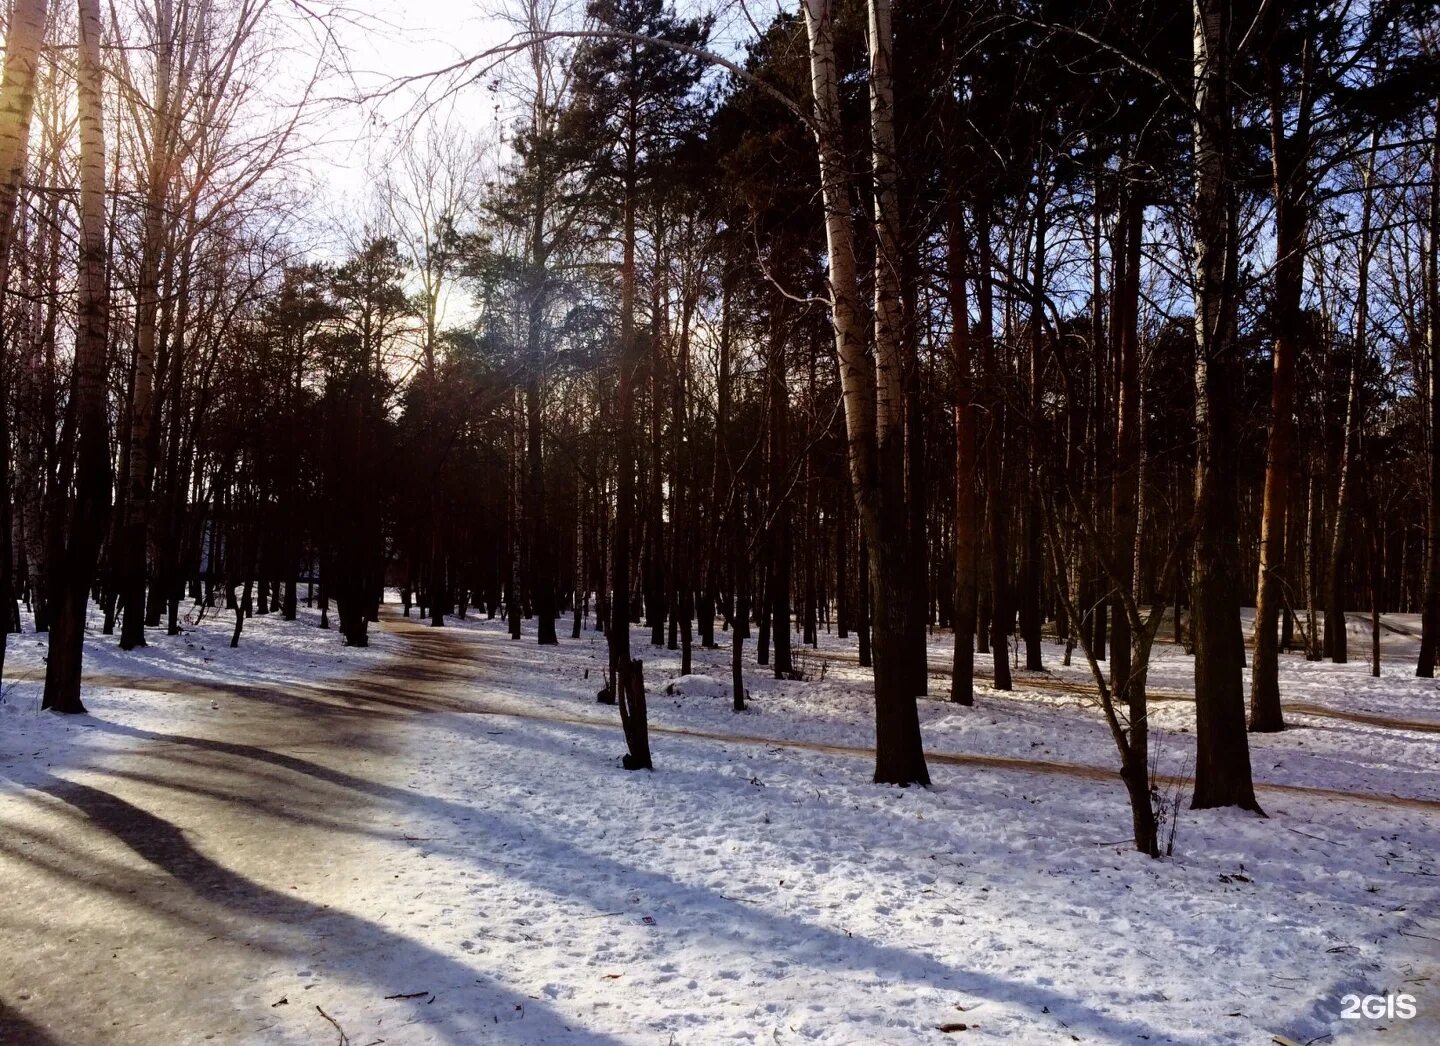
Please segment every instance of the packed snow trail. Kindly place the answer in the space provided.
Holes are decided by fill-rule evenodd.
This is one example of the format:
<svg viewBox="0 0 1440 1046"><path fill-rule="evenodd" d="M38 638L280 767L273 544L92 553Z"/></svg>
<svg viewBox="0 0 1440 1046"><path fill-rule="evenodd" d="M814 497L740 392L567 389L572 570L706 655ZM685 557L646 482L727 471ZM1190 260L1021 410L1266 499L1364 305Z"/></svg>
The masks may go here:
<svg viewBox="0 0 1440 1046"><path fill-rule="evenodd" d="M387 815L400 752L390 729L398 716L456 706L436 693L455 684L460 638L397 618L386 622L406 643L403 657L338 682L305 686L190 684L172 679L144 681L184 702L211 705L208 716L177 706L185 734L153 732L101 766L24 768L25 792L0 805L0 882L5 883L0 935L0 1043L146 1044L267 1040L267 1021L283 1007L305 1010L311 1041L333 1041L334 1032L305 993L267 1000L255 1011L236 1007L234 999L278 969L302 970L324 956L383 955L376 997L402 990L408 970L447 962L424 944L333 906L336 900L362 886L385 847L405 846L406 827ZM544 1027L545 1008L532 1004L526 1020ZM95 718L91 730L125 730ZM455 964L455 975L474 980L473 971ZM121 677L87 682L121 684Z"/></svg>

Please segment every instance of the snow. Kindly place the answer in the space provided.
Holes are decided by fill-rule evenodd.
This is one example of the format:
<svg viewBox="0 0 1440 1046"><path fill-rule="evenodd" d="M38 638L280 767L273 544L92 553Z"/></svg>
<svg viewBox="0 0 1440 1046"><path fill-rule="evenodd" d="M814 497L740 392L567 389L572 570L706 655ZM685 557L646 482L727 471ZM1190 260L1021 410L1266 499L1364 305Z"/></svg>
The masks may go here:
<svg viewBox="0 0 1440 1046"><path fill-rule="evenodd" d="M309 623L254 619L230 659L227 613L214 627L133 657L96 638L92 654L101 670L177 681L171 693L111 685L86 695L94 717L67 721L23 710L36 684L11 685L0 721L0 821L38 837L54 778L124 795L126 803L180 826L184 844L121 836L105 867L153 901L95 900L84 917L133 937L156 918L208 960L204 993L188 971L150 971L156 986L173 974L179 997L143 1013L98 982L73 1006L37 987L49 957L0 975L0 1000L30 1020L124 1009L133 1042L161 1027L177 1042L212 1035L261 1042L335 1042L334 1019L353 1043L732 1042L904 1043L1000 1039L1027 1042L1267 1042L1272 1034L1373 1041L1380 1023L1339 1019L1342 994L1408 990L1418 998L1419 1019L1389 1022L1384 1041L1438 1042L1440 770L1440 690L1396 657L1376 682L1362 660L1342 667L1282 657L1282 691L1318 711L1288 714L1293 729L1250 739L1265 819L1233 811L1179 812L1174 858L1152 861L1130 851L1128 815L1111 739L1082 687L1089 670L1047 645L1045 675L1020 673L1010 696L982 687L974 709L925 700L920 709L935 787L906 790L870 785L871 704L851 646L825 636L823 681L776 681L746 653L747 714L730 711L729 649L696 650L692 675L637 628L631 643L644 662L657 773L625 773L615 709L595 704L606 648L594 631L550 649L509 639L504 622L472 619L435 631L391 617L373 649L352 652ZM1161 644L1153 674L1160 771L1183 776L1193 759L1190 659ZM1416 721L1412 728L1335 718L1351 711ZM948 664L948 638L934 638L931 664ZM201 877L192 897L166 884Z"/></svg>
<svg viewBox="0 0 1440 1046"><path fill-rule="evenodd" d="M711 699L716 698L730 698L732 691L731 682L709 675L693 673L678 676L665 685L664 692L667 696L684 696Z"/></svg>
<svg viewBox="0 0 1440 1046"><path fill-rule="evenodd" d="M394 636L372 630L369 648L343 648L337 631L319 629L319 608L298 607L296 622L284 622L277 613L245 621L239 647L230 648L234 612L208 608L203 614L191 606L182 617L182 635L171 637L162 629L147 629L147 646L128 652L120 650L118 634L101 635L102 612L92 603L88 612L82 699L92 711L137 730L160 728L175 711L175 700L165 692L166 681L184 681L197 693L208 684L211 712L241 685L286 683L322 683L353 671L360 665L380 665L400 648ZM22 634L8 636L4 685L0 692L0 767L8 774L16 773L16 761L29 749L34 759L77 764L106 753L122 752L133 745L133 737L91 729L92 720L39 713L38 707L43 686L47 636L33 632L33 618L24 611Z"/></svg>

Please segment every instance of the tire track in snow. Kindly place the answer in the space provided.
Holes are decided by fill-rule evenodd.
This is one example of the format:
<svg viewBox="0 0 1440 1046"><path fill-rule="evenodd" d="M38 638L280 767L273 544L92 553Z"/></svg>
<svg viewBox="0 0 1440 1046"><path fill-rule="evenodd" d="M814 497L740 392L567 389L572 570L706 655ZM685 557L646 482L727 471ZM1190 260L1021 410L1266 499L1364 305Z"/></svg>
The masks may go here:
<svg viewBox="0 0 1440 1046"><path fill-rule="evenodd" d="M1440 721L1415 720L1334 708L1303 701L1284 700L1284 711L1403 731L1440 734ZM1019 700L1024 688L1094 697L1098 694L1095 685L1086 682L1038 676L1017 669L1013 674L1017 689L1010 691L995 691L997 695L1010 700ZM1147 689L1147 700L1162 702L1194 703L1194 695L1167 689ZM858 665L858 655L842 652L810 650L807 654L834 662ZM953 673L950 666L930 661L927 668L931 675L949 677ZM976 671L976 681L993 684L993 676Z"/></svg>

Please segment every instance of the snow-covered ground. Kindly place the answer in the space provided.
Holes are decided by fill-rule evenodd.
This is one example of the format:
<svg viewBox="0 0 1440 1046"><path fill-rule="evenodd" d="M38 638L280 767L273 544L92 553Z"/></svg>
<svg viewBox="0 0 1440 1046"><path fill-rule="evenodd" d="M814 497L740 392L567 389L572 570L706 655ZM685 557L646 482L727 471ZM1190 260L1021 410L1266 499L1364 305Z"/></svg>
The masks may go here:
<svg viewBox="0 0 1440 1046"><path fill-rule="evenodd" d="M1266 1042L1277 1032L1295 1041L1440 1042L1440 733L1295 713L1285 734L1251 738L1265 819L1232 811L1179 812L1174 857L1155 862L1130 852L1124 791L1113 776L1114 746L1087 697L1049 682L1088 677L1048 646L1046 677L1018 676L1014 695L982 689L974 709L927 700L920 711L935 787L906 790L870 785L871 712L864 671L845 659L849 646L826 636L808 682L776 681L745 652L751 712L730 712L729 650L697 651L693 675L678 679L678 653L652 648L637 628L633 648L646 662L656 773L625 773L615 709L594 704L606 654L595 632L551 649L509 639L502 621L453 622L407 659L416 629L393 624L371 651L343 651L333 633L267 619L251 621L232 664L157 646L140 660L99 645L104 671L227 679L232 670L352 695L413 695L417 706L345 737L349 757L283 724L265 756L286 804L283 818L262 803L253 816L264 828L323 821L331 848L303 873L226 849L235 840L196 830L206 860L295 893L288 907L267 898L253 934L268 958L208 1005L234 1014L246 1042L336 1042L336 1023L352 1043L763 1042L900 1043L1000 1038L1023 1042ZM88 781L166 735L226 736L227 699L104 688L88 698L96 720L128 728L102 747L56 753L57 730L28 711L0 715L0 809L20 799L34 758ZM1398 659L1374 682L1360 652L1348 667L1282 659L1285 694L1320 708L1440 722L1440 690ZM1154 710L1160 772L1184 776L1192 760L1193 704L1169 699ZM1392 991L1416 996L1417 1020L1341 1020L1342 996ZM1151 685L1181 695L1188 686L1189 658L1162 645ZM176 1007L175 1027L199 1035L207 1026L192 1008ZM243 644L271 650L269 667L255 667ZM948 661L948 639L935 639L932 663ZM1361 793L1369 799L1311 793L1310 788Z"/></svg>
<svg viewBox="0 0 1440 1046"><path fill-rule="evenodd" d="M394 636L373 629L369 648L343 648L337 630L319 630L319 608L298 607L296 622L284 622L277 613L246 619L238 648L229 646L234 625L234 612L211 608L203 612L187 606L180 636L167 636L164 629L147 629L147 647L122 652L118 634L102 635L102 612L92 603L88 612L82 699L91 711L107 718L113 715L140 729L172 722L177 711L194 714L159 687L170 681L225 687L296 682L321 683L385 661L399 648ZM22 610L23 632L8 637L3 684L0 688L0 769L13 778L24 776L20 765L27 757L43 764L79 765L133 746L133 736L89 729L88 720L39 713L48 637L34 632L30 615Z"/></svg>
<svg viewBox="0 0 1440 1046"><path fill-rule="evenodd" d="M479 991L442 970L417 970L395 990L428 994L358 1010L358 1042L404 1030L404 1041L459 1041L481 1033L478 1024L542 1010L544 1019L505 1038L545 1042L555 1022L597 1038L647 1042L775 1041L906 1042L942 1039L941 1025L965 1024L969 1035L1023 1040L1254 1042L1280 1031L1300 1041L1350 1029L1337 1015L1343 993L1406 989L1408 977L1427 976L1414 933L1433 934L1440 816L1440 749L1433 737L1318 723L1256 742L1259 779L1436 799L1420 810L1262 792L1270 820L1232 812L1180 813L1175 858L1157 863L1129 852L1123 791L1114 783L934 763L931 791L870 786L867 758L656 732L657 774L619 772L614 710L594 705L605 647L593 632L549 650L508 640L502 621L463 624L484 659L474 703L515 718L454 714L416 722L406 788L426 798L407 830L419 838L394 864L408 896L395 925L422 924L430 944L501 981ZM870 707L859 668L828 663L824 682L777 682L750 667L751 713L729 711L728 650L697 653L697 672L677 679L678 655L650 647L638 628L633 647L644 658L655 726L857 747L870 743ZM1081 700L1040 694L984 695L972 711L927 701L922 710L927 744L936 752L1008 755L1112 767L1109 736ZM1189 708L1164 706L1161 744L1167 770L1182 771L1189 759ZM370 909L392 907L384 894L363 900ZM596 723L537 721L537 714Z"/></svg>
<svg viewBox="0 0 1440 1046"><path fill-rule="evenodd" d="M319 630L320 609L299 605L296 622L284 622L278 613L249 617L244 623L239 647L230 648L235 613L219 608L198 609L187 603L181 617L182 635L170 637L163 628L146 630L147 646L126 653L119 648L118 621L115 635L101 635L103 615L93 602L88 613L84 668L87 677L131 676L231 683L312 680L342 675L365 665L380 664L398 648L393 638L377 627L370 630L370 647L345 649L333 624L330 630ZM28 611L23 613L23 633L9 637L5 669L6 684L43 682L46 636L34 634Z"/></svg>

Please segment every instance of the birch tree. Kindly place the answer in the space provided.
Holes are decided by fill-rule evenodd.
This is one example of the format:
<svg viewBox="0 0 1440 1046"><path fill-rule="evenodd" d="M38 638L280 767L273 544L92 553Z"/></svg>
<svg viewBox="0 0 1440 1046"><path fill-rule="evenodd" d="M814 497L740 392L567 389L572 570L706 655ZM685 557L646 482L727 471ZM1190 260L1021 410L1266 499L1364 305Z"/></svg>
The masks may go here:
<svg viewBox="0 0 1440 1046"><path fill-rule="evenodd" d="M892 26L889 0L869 0L870 129L873 208L870 231L874 241L873 360L867 351L864 306L861 298L849 159L845 152L835 35L837 4L832 0L804 0L814 111L812 129L816 139L828 253L831 315L841 380L853 494L868 547L876 706L876 783L929 784L919 726L913 677L907 670L906 651L914 607L906 525L903 361L899 337L899 225L893 109Z"/></svg>
<svg viewBox="0 0 1440 1046"><path fill-rule="evenodd" d="M31 121L34 105L38 57L46 23L46 0L17 0L12 6L6 34L4 71L0 86L0 295L9 295L11 276L10 261L15 234L15 216L25 172ZM0 381L0 616L0 670L3 670L11 609L15 606L12 537L12 501L10 485L10 412L8 383ZM0 374L8 370L9 332L3 329L4 303L0 300Z"/></svg>
<svg viewBox="0 0 1440 1046"><path fill-rule="evenodd" d="M107 281L106 190L106 143L103 101L102 24L98 0L78 0L78 46L76 71L80 145L79 276L73 388L68 438L60 452L59 484L74 489L65 511L51 518L49 600L53 615L42 707L68 713L84 713L80 690L82 653L88 597L110 512L112 473L105 384L110 319Z"/></svg>

